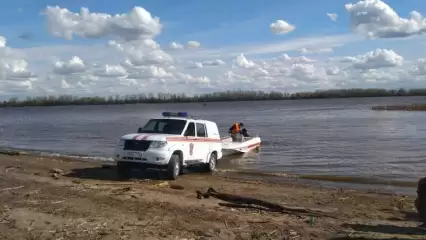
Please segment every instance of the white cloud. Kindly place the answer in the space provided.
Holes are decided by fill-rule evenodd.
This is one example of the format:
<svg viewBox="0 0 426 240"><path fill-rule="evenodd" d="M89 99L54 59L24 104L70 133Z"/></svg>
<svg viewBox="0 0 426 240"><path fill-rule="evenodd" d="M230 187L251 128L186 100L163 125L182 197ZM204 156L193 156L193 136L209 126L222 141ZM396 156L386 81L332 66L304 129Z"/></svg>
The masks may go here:
<svg viewBox="0 0 426 240"><path fill-rule="evenodd" d="M314 59L309 58L305 56L298 56L292 57L287 54L283 54L283 55L273 58L269 61L269 64L278 65L288 64L299 63L309 63L316 62L316 60Z"/></svg>
<svg viewBox="0 0 426 240"><path fill-rule="evenodd" d="M108 41L108 46L112 47L119 51L127 52L128 53L132 53L136 51L155 50L160 49L160 45L152 39L142 39L142 40L122 41L118 41L112 40Z"/></svg>
<svg viewBox="0 0 426 240"><path fill-rule="evenodd" d="M16 81L4 82L0 82L0 93L5 94L3 95L12 94L18 94L24 92L30 91L34 89L33 86L32 82L30 80L26 80L24 81Z"/></svg>
<svg viewBox="0 0 426 240"><path fill-rule="evenodd" d="M366 36L369 38L391 38L406 37L414 35L418 35L424 33L426 29L426 20L418 11L410 11L410 19L402 18L386 3L380 0L363 0L354 4L350 3L344 5L349 14L351 25L353 30Z"/></svg>
<svg viewBox="0 0 426 240"><path fill-rule="evenodd" d="M412 67L411 72L412 74L417 75L426 75L426 59L418 59L415 65Z"/></svg>
<svg viewBox="0 0 426 240"><path fill-rule="evenodd" d="M33 82L37 80L37 75L28 69L28 63L25 59L17 58L11 55L11 51L6 45L6 38L0 36L0 97L3 95L17 95L34 90Z"/></svg>
<svg viewBox="0 0 426 240"><path fill-rule="evenodd" d="M95 71L93 75L99 77L123 77L127 76L127 72L125 68L123 66L119 65L109 65L107 64L100 69Z"/></svg>
<svg viewBox="0 0 426 240"><path fill-rule="evenodd" d="M313 49L303 48L299 49L299 53L300 52L303 54L316 54L325 53L329 53L333 52L333 48L329 47L324 47L326 48L321 48Z"/></svg>
<svg viewBox="0 0 426 240"><path fill-rule="evenodd" d="M172 42L169 47L172 49L182 49L185 47L183 45L175 42Z"/></svg>
<svg viewBox="0 0 426 240"><path fill-rule="evenodd" d="M314 85L319 84L322 80L325 84L327 81L325 70L322 66L317 66L313 65L315 60L304 57L291 57L286 54L282 55L282 56L265 61L260 61L256 62L247 58L243 55L238 56L235 62L236 68L232 71L225 72L225 76L229 79L235 79L238 81L255 81L251 84L264 85L265 82L269 82L274 87L288 87L293 88L307 84Z"/></svg>
<svg viewBox="0 0 426 240"><path fill-rule="evenodd" d="M326 14L330 19L330 20L334 21L338 21L337 20L338 15L335 13L326 13Z"/></svg>
<svg viewBox="0 0 426 240"><path fill-rule="evenodd" d="M324 36L310 37L298 38L287 40L282 41L274 43L262 44L244 44L232 46L222 47L215 49L201 50L197 52L197 55L190 54L184 55L186 54L180 55L185 57L189 56L190 58L202 56L203 57L219 57L233 57L242 53L246 55L280 54L287 51L291 51L298 50L302 48L306 48L313 49L323 48L351 43L361 41L363 38L356 35L350 34L344 34L342 35L334 35Z"/></svg>
<svg viewBox="0 0 426 240"><path fill-rule="evenodd" d="M249 60L242 54L241 54L236 58L235 62L236 66L243 68L255 68L257 66L254 62Z"/></svg>
<svg viewBox="0 0 426 240"><path fill-rule="evenodd" d="M190 62L191 65L196 68L204 68L206 66L218 66L227 64L223 61L219 59L214 59L216 60L211 60L199 62Z"/></svg>
<svg viewBox="0 0 426 240"><path fill-rule="evenodd" d="M12 57L10 55L10 49L6 46L6 42L7 42L5 37L0 36L0 79L0 84L2 81L13 81L13 83L2 83L15 89L20 86L30 86L30 80L32 81L36 79L37 75L28 69L28 63L26 60Z"/></svg>
<svg viewBox="0 0 426 240"><path fill-rule="evenodd" d="M326 74L329 75L338 75L340 72L340 68L336 66L331 66L332 67L328 67L326 70Z"/></svg>
<svg viewBox="0 0 426 240"><path fill-rule="evenodd" d="M25 81L36 77L36 75L28 70L28 64L25 60L19 59L21 60L1 61L0 64L0 79L11 80L21 80Z"/></svg>
<svg viewBox="0 0 426 240"><path fill-rule="evenodd" d="M200 44L201 45L199 42L195 41L188 41L187 45L189 49L190 48L200 48Z"/></svg>
<svg viewBox="0 0 426 240"><path fill-rule="evenodd" d="M296 27L283 20L278 20L275 22L270 24L270 30L275 34L285 34L294 31Z"/></svg>
<svg viewBox="0 0 426 240"><path fill-rule="evenodd" d="M2 36L0 36L0 48L2 48L6 47L6 38Z"/></svg>
<svg viewBox="0 0 426 240"><path fill-rule="evenodd" d="M214 59L216 60L208 61L204 61L201 63L205 66L216 66L223 65L227 64L223 61L219 59Z"/></svg>
<svg viewBox="0 0 426 240"><path fill-rule="evenodd" d="M151 65L138 70L132 74L136 73L137 74L132 76L139 76L139 78L139 79L146 78L166 78L173 77L173 74L169 72L168 72L163 68ZM134 78L137 79L138 79L138 78Z"/></svg>
<svg viewBox="0 0 426 240"><path fill-rule="evenodd" d="M143 8L139 7L135 7L128 13L113 15L102 13L91 13L88 8L81 8L80 13L74 13L65 8L61 8L58 6L48 6L43 13L46 15L47 25L48 29L52 35L70 40L72 39L74 35L87 38L99 38L108 36L112 36L130 40L149 38L156 36L161 33L162 27L159 18L153 16Z"/></svg>
<svg viewBox="0 0 426 240"><path fill-rule="evenodd" d="M156 50L145 53L136 51L128 54L128 59L126 60L129 64L133 66L156 65L163 65L172 64L174 61L173 57L168 54L162 50Z"/></svg>
<svg viewBox="0 0 426 240"><path fill-rule="evenodd" d="M205 76L197 77L192 76L188 74L180 73L178 73L176 77L181 82L179 83L188 84L206 84L210 83L210 79L209 78Z"/></svg>
<svg viewBox="0 0 426 240"><path fill-rule="evenodd" d="M195 68L203 68L204 67L203 63L199 62L195 62L194 65Z"/></svg>
<svg viewBox="0 0 426 240"><path fill-rule="evenodd" d="M55 62L53 66L53 72L57 74L64 75L66 75L78 73L82 73L86 71L86 67L84 62L79 57L75 56L73 56L68 62L60 61Z"/></svg>
<svg viewBox="0 0 426 240"><path fill-rule="evenodd" d="M62 79L61 82L61 88L64 89L69 89L73 87L69 84L68 83L65 79Z"/></svg>
<svg viewBox="0 0 426 240"><path fill-rule="evenodd" d="M150 73L152 77L162 78L169 77L173 77L173 74L168 72L166 72L166 70L160 67L153 66L149 66L148 68Z"/></svg>
<svg viewBox="0 0 426 240"><path fill-rule="evenodd" d="M350 62L352 67L358 69L364 69L362 70L373 69L384 68L402 66L404 62L404 58L396 53L392 50L384 49L376 49L376 50L368 52L364 54L352 57L345 58L344 62Z"/></svg>
<svg viewBox="0 0 426 240"><path fill-rule="evenodd" d="M290 70L290 76L295 78L296 79L304 81L319 80L324 77L324 74L323 74L325 70L322 68L318 68L312 64L308 64L296 63L292 65Z"/></svg>

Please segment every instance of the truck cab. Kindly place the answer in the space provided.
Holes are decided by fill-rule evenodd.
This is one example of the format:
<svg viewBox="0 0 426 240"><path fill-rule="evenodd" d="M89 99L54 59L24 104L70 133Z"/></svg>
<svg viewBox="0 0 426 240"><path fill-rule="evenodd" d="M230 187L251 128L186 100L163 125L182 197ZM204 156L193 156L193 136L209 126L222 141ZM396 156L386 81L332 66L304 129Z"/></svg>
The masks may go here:
<svg viewBox="0 0 426 240"><path fill-rule="evenodd" d="M176 179L185 167L193 165L203 165L206 170L211 172L216 169L217 160L222 159L222 146L221 139L216 122L189 117L187 113L183 112L174 113L168 112L163 112L162 117L150 119L144 126L138 129L137 133L127 134L121 137L114 151L114 159L117 164L118 175L123 178L128 177L129 171L133 168L145 169L148 168L163 169L167 170L167 174L170 179Z"/></svg>

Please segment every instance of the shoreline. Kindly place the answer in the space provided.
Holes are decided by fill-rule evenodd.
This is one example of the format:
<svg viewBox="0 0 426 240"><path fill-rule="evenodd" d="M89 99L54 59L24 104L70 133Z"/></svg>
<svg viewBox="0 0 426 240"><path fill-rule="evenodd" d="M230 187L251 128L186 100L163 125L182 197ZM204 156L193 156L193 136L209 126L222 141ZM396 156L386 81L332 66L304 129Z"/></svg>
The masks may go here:
<svg viewBox="0 0 426 240"><path fill-rule="evenodd" d="M221 174L228 177L232 177L237 179L258 180L274 183L286 183L295 181L309 185L319 186L323 186L331 188L341 188L386 194L403 194L412 196L416 196L417 181L406 181L400 180L396 181L392 180L368 177L344 175L322 174L301 174L293 172L279 171L270 171L251 169L235 169L221 168L219 163L218 165L217 174ZM56 158L66 161L98 164L105 165L116 165L112 158L98 156L64 154L52 152L27 149L11 148L4 148L0 147L0 155L21 156Z"/></svg>
<svg viewBox="0 0 426 240"><path fill-rule="evenodd" d="M381 239L395 237L407 239L422 239L426 230L419 227L414 206L415 197L397 194L353 190L342 188L330 188L306 184L297 180L286 182L273 182L250 179L235 178L230 174L219 173L205 174L196 172L184 174L176 181L163 180L161 175L153 172L140 173L130 180L120 181L116 178L114 166L100 162L80 161L57 157L47 157L28 155L0 154L0 193L3 204L0 205L0 239L48 239L52 238L73 239L118 239L125 236L129 239L336 239ZM277 204L290 209L286 212L278 212L266 209L232 204L214 197L197 199L196 191L204 192L211 187L221 193L250 197Z"/></svg>

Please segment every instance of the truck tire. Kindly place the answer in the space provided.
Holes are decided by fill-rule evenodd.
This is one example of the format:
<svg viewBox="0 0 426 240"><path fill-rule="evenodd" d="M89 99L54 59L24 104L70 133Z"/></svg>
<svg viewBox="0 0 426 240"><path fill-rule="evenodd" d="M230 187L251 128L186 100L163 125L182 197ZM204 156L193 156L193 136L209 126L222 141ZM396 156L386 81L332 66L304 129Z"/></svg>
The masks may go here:
<svg viewBox="0 0 426 240"><path fill-rule="evenodd" d="M180 159L179 155L175 154L173 154L170 159L170 160L168 164L167 174L168 178L172 180L176 180L182 170L181 169Z"/></svg>
<svg viewBox="0 0 426 240"><path fill-rule="evenodd" d="M418 182L417 194L417 198L415 200L415 206L420 219L423 224L426 224L426 177L421 179Z"/></svg>
<svg viewBox="0 0 426 240"><path fill-rule="evenodd" d="M131 168L130 168L128 163L124 162L117 162L116 170L118 178L121 179L127 179L131 176L130 175Z"/></svg>
<svg viewBox="0 0 426 240"><path fill-rule="evenodd" d="M205 170L208 172L214 172L216 170L217 158L216 154L215 153L211 153L210 158L209 156L209 161L205 166Z"/></svg>

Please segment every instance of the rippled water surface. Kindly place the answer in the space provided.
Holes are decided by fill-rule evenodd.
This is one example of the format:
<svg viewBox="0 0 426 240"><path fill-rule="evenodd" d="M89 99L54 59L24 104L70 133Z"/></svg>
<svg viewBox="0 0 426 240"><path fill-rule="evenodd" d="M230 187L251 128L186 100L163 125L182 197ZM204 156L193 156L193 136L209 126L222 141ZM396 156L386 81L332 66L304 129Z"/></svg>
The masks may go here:
<svg viewBox="0 0 426 240"><path fill-rule="evenodd" d="M221 164L222 168L252 169L262 171L279 171L303 174L315 174L372 177L395 180L416 181L423 175L426 169L426 112L376 112L369 110L370 105L383 104L418 103L426 102L426 99L417 97L401 98L376 98L354 99L245 102L194 104L154 104L102 106L38 107L0 109L0 146L53 152L68 154L109 157L118 138L125 133L133 132L150 118L160 116L162 111L187 111L198 117L216 121L224 135L234 121L243 121L251 134L259 133L263 141L260 153L250 155L244 158L226 158Z"/></svg>

